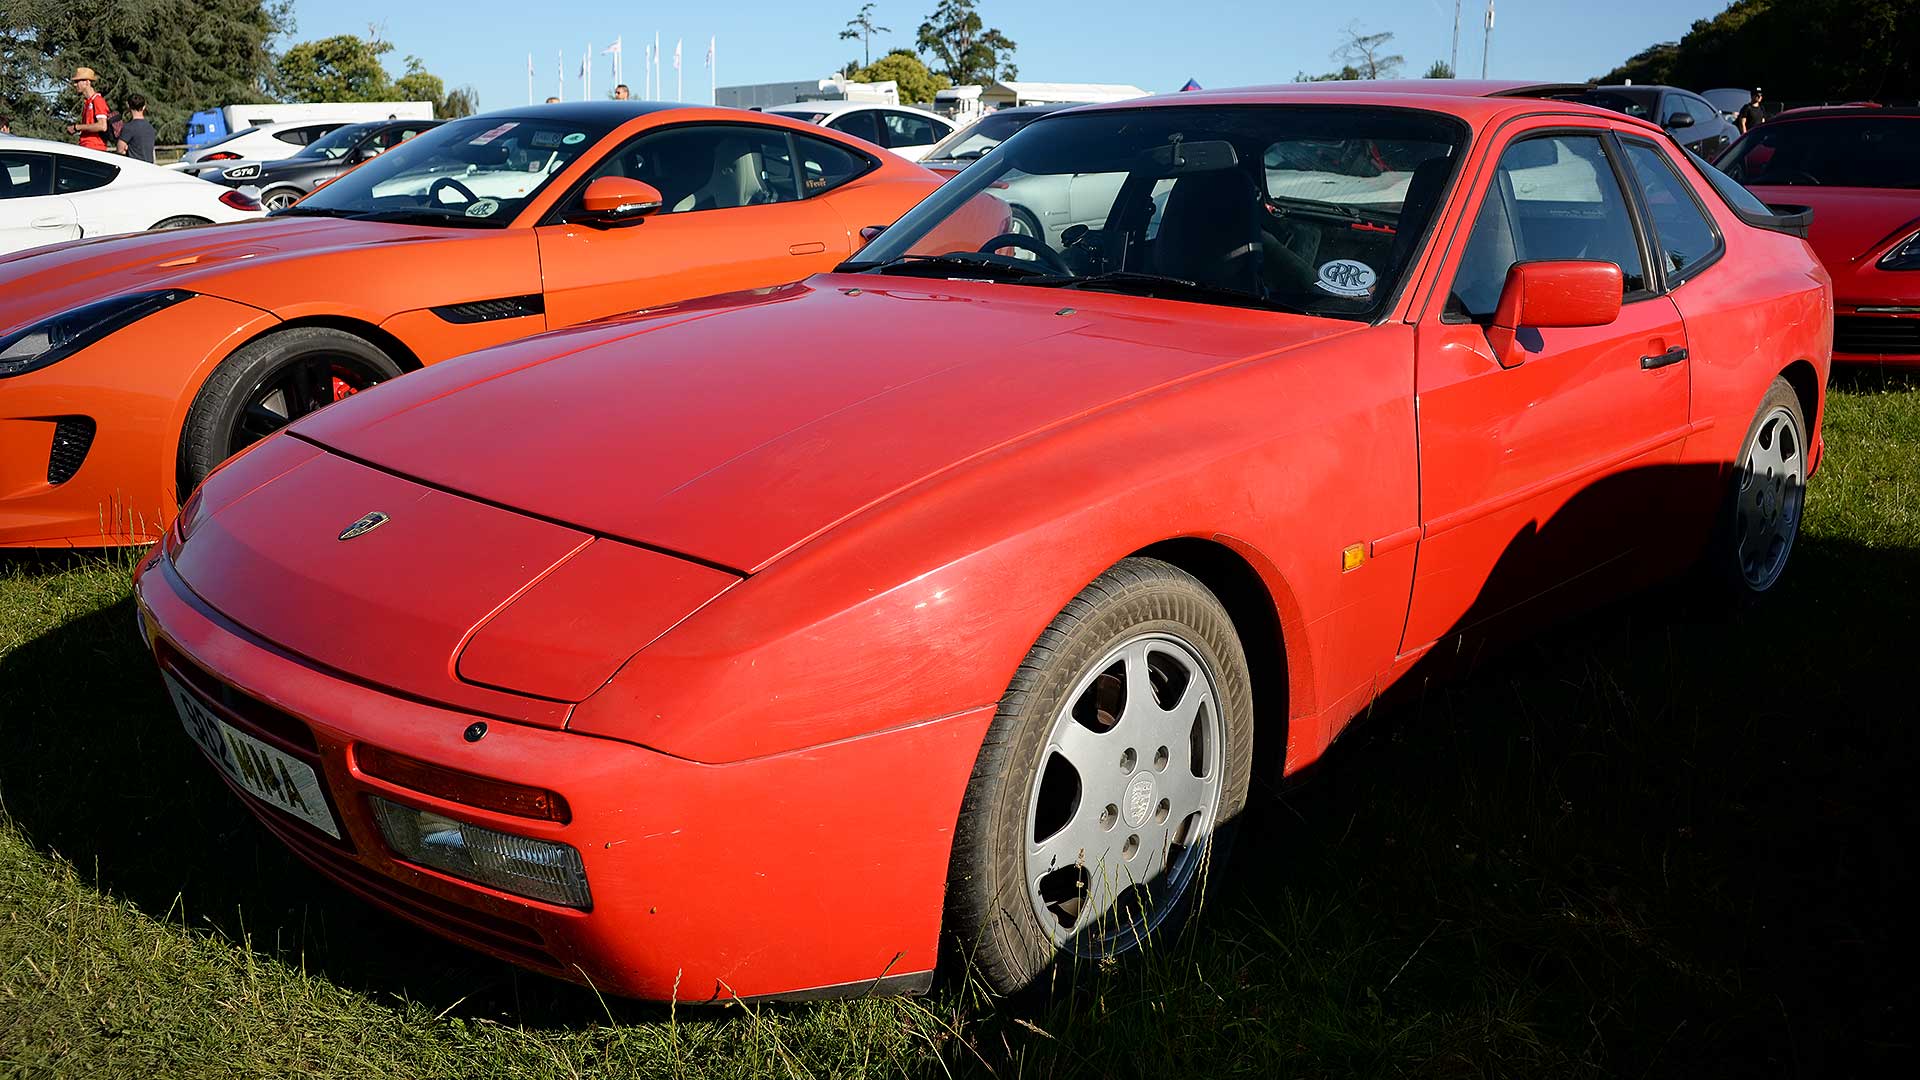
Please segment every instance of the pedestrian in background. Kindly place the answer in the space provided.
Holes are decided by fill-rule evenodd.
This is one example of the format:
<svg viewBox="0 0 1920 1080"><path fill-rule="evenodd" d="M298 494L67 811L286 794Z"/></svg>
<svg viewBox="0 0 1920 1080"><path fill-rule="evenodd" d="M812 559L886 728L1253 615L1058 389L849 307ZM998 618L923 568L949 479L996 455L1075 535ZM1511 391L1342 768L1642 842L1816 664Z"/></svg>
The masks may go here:
<svg viewBox="0 0 1920 1080"><path fill-rule="evenodd" d="M1763 90L1757 87L1752 90L1749 103L1740 110L1737 116L1737 122L1740 130L1743 134L1767 120L1763 104Z"/></svg>
<svg viewBox="0 0 1920 1080"><path fill-rule="evenodd" d="M10 116L0 114L0 135L11 135L10 120Z"/></svg>
<svg viewBox="0 0 1920 1080"><path fill-rule="evenodd" d="M155 163L156 131L145 117L146 100L143 95L135 93L129 95L126 100L128 118L122 123L118 139L118 151L127 156L150 163Z"/></svg>
<svg viewBox="0 0 1920 1080"><path fill-rule="evenodd" d="M83 98L80 123L67 125L68 134L78 135L80 147L104 151L108 149L105 135L108 129L109 108L106 99L94 86L98 75L89 67L82 66L77 68L71 82L75 91Z"/></svg>
<svg viewBox="0 0 1920 1080"><path fill-rule="evenodd" d="M626 84L622 83L616 86L613 93L613 100L625 101L630 99L630 89Z"/></svg>

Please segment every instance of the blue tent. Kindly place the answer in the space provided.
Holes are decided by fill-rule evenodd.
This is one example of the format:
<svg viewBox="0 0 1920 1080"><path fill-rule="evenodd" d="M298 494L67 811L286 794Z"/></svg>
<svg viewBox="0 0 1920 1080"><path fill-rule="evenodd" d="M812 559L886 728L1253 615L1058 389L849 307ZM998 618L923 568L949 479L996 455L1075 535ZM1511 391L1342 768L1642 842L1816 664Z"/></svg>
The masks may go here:
<svg viewBox="0 0 1920 1080"><path fill-rule="evenodd" d="M1185 84L1180 88L1181 92L1194 91L1204 89L1194 78L1189 78Z"/></svg>

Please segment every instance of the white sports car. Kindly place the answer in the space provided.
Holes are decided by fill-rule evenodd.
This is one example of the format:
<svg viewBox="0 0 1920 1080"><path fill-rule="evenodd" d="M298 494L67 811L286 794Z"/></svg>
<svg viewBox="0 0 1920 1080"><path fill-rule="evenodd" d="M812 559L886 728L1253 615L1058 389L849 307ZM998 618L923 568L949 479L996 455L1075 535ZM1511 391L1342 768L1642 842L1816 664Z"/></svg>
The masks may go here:
<svg viewBox="0 0 1920 1080"><path fill-rule="evenodd" d="M251 196L141 161L61 143L0 136L0 254L63 241L147 230L257 219L262 216L261 204Z"/></svg>
<svg viewBox="0 0 1920 1080"><path fill-rule="evenodd" d="M921 161L930 150L955 130L952 122L936 114L912 107L843 101L810 101L772 107L763 111L815 123L848 134L885 148L910 161Z"/></svg>
<svg viewBox="0 0 1920 1080"><path fill-rule="evenodd" d="M345 120L305 120L262 125L245 129L189 152L169 169L196 175L227 167L239 161L267 162L284 159L349 122Z"/></svg>

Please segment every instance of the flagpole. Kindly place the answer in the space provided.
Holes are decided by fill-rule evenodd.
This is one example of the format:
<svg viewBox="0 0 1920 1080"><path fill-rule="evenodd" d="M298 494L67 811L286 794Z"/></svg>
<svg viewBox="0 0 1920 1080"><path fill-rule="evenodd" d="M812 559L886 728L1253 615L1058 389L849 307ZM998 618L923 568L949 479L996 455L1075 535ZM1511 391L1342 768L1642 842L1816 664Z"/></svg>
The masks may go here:
<svg viewBox="0 0 1920 1080"><path fill-rule="evenodd" d="M1481 77L1485 80L1488 76L1491 36L1495 21L1495 7L1494 0L1488 0L1483 41L1483 57Z"/></svg>
<svg viewBox="0 0 1920 1080"><path fill-rule="evenodd" d="M528 105L534 104L534 87L535 69L533 55L530 51L527 57Z"/></svg>
<svg viewBox="0 0 1920 1080"><path fill-rule="evenodd" d="M564 49L556 49L556 97L564 101Z"/></svg>
<svg viewBox="0 0 1920 1080"><path fill-rule="evenodd" d="M717 67L716 58L717 36L710 36L710 43L708 57L708 64L710 79L710 104L717 105Z"/></svg>
<svg viewBox="0 0 1920 1080"><path fill-rule="evenodd" d="M684 101L683 62L682 58L684 38L676 41L675 63L676 79L676 101Z"/></svg>

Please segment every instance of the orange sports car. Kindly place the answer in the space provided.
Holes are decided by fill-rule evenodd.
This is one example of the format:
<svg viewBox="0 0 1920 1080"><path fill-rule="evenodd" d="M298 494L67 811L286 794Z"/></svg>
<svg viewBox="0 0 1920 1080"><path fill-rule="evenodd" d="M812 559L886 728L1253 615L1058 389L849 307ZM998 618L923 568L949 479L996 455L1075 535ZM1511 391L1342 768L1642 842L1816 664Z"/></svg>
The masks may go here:
<svg viewBox="0 0 1920 1080"><path fill-rule="evenodd" d="M811 123L734 110L625 102L591 102L511 110L450 122L373 158L264 222L81 242L31 250L0 259L0 547L137 543L156 540L183 495L223 459L303 414L424 365L544 330L713 293L778 285L833 267L860 246L863 228L890 223L940 185L938 176Z"/></svg>

